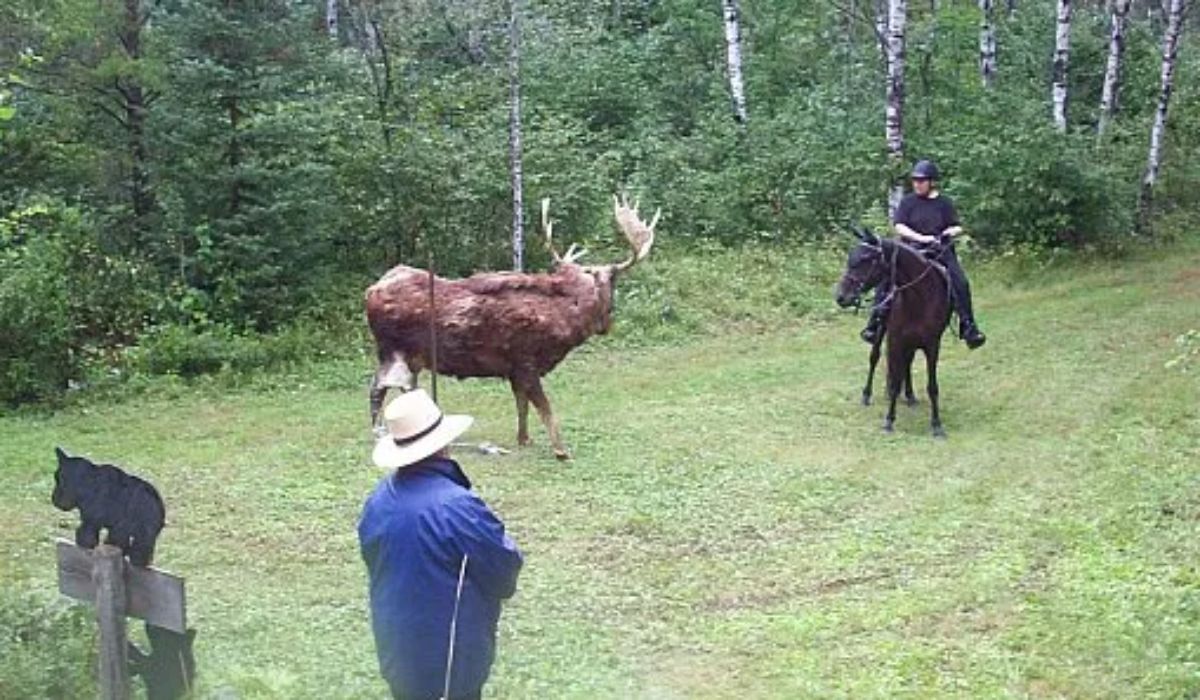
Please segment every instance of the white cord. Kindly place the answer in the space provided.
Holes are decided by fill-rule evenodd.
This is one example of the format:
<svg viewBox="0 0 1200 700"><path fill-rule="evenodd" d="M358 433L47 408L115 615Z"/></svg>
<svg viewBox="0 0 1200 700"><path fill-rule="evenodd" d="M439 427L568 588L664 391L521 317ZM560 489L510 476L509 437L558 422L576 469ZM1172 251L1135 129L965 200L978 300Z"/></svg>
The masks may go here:
<svg viewBox="0 0 1200 700"><path fill-rule="evenodd" d="M456 592L455 604L450 627L448 656L445 675L444 692L441 700L449 700L449 693L451 681L451 672L453 663L458 612L465 578L465 573L468 560L468 556L464 553L461 563Z"/></svg>

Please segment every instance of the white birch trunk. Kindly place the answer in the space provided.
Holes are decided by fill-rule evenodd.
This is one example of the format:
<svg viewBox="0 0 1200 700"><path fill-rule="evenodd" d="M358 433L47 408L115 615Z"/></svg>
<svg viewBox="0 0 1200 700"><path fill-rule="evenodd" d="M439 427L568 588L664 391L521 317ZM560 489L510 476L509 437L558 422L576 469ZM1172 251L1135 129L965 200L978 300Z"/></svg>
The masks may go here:
<svg viewBox="0 0 1200 700"><path fill-rule="evenodd" d="M994 20L994 0L979 0L979 6L981 13L980 48L980 67L982 84L986 88L992 88L996 71L996 40Z"/></svg>
<svg viewBox="0 0 1200 700"><path fill-rule="evenodd" d="M1114 0L1112 7L1109 50L1102 93L1099 119L1097 127L1098 135L1102 135L1118 107L1121 63L1124 51L1124 27L1131 0Z"/></svg>
<svg viewBox="0 0 1200 700"><path fill-rule="evenodd" d="M1053 59L1053 73L1052 94L1054 123L1059 130L1065 132L1067 127L1067 79L1069 60L1071 16L1072 7L1070 0L1057 0L1057 16L1055 49Z"/></svg>
<svg viewBox="0 0 1200 700"><path fill-rule="evenodd" d="M740 124L745 124L748 118L743 79L742 68L741 34L740 23L740 11L737 0L722 0L724 17L728 75L731 95L735 117Z"/></svg>
<svg viewBox="0 0 1200 700"><path fill-rule="evenodd" d="M1163 52L1160 95L1151 134L1147 168L1143 179L1139 201L1138 220L1142 228L1148 219L1153 190L1161 163L1161 150L1170 98L1173 87L1173 78L1185 4L1185 0L1171 0L1167 26L1163 42Z"/></svg>
<svg viewBox="0 0 1200 700"><path fill-rule="evenodd" d="M336 40L338 37L338 24L339 18L338 14L339 8L339 0L327 0L326 5L326 28L330 38Z"/></svg>
<svg viewBox="0 0 1200 700"><path fill-rule="evenodd" d="M888 56L885 119L885 133L886 149L890 163L894 165L903 160L904 146L903 118L905 90L904 76L905 64L905 39L907 12L906 0L888 0L887 51ZM902 187L896 183L890 190L888 205L889 218L893 215L902 195Z"/></svg>
<svg viewBox="0 0 1200 700"><path fill-rule="evenodd" d="M521 126L520 35L520 0L510 0L510 53L509 60L510 94L510 157L513 215L512 240L513 269L518 272L523 270L524 240L522 156Z"/></svg>

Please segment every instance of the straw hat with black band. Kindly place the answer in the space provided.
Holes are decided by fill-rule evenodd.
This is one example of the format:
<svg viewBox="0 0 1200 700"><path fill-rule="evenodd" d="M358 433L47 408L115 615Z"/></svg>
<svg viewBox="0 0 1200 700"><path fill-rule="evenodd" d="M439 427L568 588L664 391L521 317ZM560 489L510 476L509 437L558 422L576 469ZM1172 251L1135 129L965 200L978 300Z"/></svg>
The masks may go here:
<svg viewBox="0 0 1200 700"><path fill-rule="evenodd" d="M446 415L423 389L415 389L398 395L388 403L383 412L383 420L387 433L377 441L371 458L378 467L391 469L411 465L441 450L466 431L475 420L470 415Z"/></svg>

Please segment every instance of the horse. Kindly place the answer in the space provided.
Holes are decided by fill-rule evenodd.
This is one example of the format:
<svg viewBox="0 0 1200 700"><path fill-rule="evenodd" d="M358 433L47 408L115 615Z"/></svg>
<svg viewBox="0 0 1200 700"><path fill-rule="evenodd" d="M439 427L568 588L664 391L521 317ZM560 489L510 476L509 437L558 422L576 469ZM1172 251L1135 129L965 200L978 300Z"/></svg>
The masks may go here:
<svg viewBox="0 0 1200 700"><path fill-rule="evenodd" d="M836 288L836 302L843 307L860 305L862 292L885 281L890 281L890 308L885 320L888 364L887 387L889 405L882 429L890 434L894 429L896 403L905 379L909 377L917 349L924 351L927 369L927 388L931 409L930 427L935 438L945 438L945 432L941 422L938 402L939 390L936 371L941 339L949 322L952 309L948 277L944 269L915 249L897 241L879 238L868 230L855 227L853 232L861 241L849 254L845 270ZM869 377L863 400L869 400Z"/></svg>

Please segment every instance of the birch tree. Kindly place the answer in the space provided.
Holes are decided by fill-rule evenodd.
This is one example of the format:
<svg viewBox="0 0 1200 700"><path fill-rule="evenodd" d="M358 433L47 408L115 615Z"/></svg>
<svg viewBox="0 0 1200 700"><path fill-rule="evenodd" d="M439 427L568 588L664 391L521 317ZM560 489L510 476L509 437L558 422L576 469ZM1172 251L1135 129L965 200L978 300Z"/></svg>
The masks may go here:
<svg viewBox="0 0 1200 700"><path fill-rule="evenodd" d="M888 9L887 40L887 77L885 119L885 140L889 163L894 167L898 168L903 159L904 146L903 118L905 90L904 76L905 62L905 39L907 12L906 0L889 0ZM890 188L888 203L889 218L893 215L902 195L902 187L897 183Z"/></svg>
<svg viewBox="0 0 1200 700"><path fill-rule="evenodd" d="M1053 59L1053 76L1052 89L1053 117L1056 127L1061 131L1066 131L1067 125L1067 100L1068 94L1067 79L1069 59L1071 19L1072 6L1070 0L1057 0L1057 16L1055 49Z"/></svg>
<svg viewBox="0 0 1200 700"><path fill-rule="evenodd" d="M1182 28L1185 0L1170 0L1168 22L1163 41L1163 53L1160 82L1160 93L1151 135L1147 166L1142 183L1138 207L1138 229L1145 230L1148 220L1152 199L1152 190L1156 182L1161 162L1161 150L1170 98L1172 92L1179 37Z"/></svg>
<svg viewBox="0 0 1200 700"><path fill-rule="evenodd" d="M740 9L737 0L722 0L725 30L728 77L733 108L735 117L739 124L746 124L748 117L742 71L742 59L740 17Z"/></svg>
<svg viewBox="0 0 1200 700"><path fill-rule="evenodd" d="M510 0L509 42L510 46L509 61L510 97L510 168L513 208L512 233L513 270L523 271L524 238L521 121L520 105L521 101L520 56L520 0Z"/></svg>
<svg viewBox="0 0 1200 700"><path fill-rule="evenodd" d="M1110 120L1118 107L1121 63L1124 51L1124 27L1131 0L1113 0L1111 16L1111 29L1108 56L1101 100L1099 120L1097 127L1098 136L1102 136Z"/></svg>
<svg viewBox="0 0 1200 700"><path fill-rule="evenodd" d="M979 0L979 6L981 14L980 45L980 70L982 83L985 88L991 88L993 83L996 70L996 41L994 19L994 0Z"/></svg>

